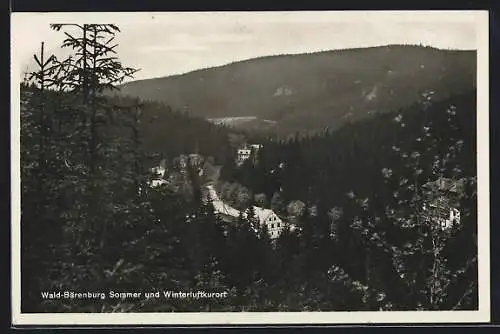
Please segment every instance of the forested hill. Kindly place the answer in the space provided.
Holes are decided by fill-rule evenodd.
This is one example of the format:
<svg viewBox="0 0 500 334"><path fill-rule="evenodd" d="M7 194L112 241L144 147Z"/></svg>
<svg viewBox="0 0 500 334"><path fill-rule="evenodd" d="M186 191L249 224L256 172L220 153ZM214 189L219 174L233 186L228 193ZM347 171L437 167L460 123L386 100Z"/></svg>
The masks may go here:
<svg viewBox="0 0 500 334"><path fill-rule="evenodd" d="M131 117L135 110L140 112L138 131L142 148L146 155L154 159L149 163L157 163L162 156L171 159L181 154L199 153L205 156L212 156L218 164L227 163L228 159L233 159L234 147L230 147L229 134L239 134L235 130L215 125L202 118L191 116L173 111L169 106L159 102L138 100L132 97L105 97L106 102L109 106L107 112L103 112L98 115L101 122L106 122L105 131L109 136L115 134L123 140L131 135L131 129L130 125ZM28 107L34 102L29 100L34 90L26 86L21 86L21 105ZM66 116L52 114L56 112L50 104L46 112L53 122L57 124L64 122L60 118L69 120L72 114L68 112ZM52 100L69 102L72 98L70 94L47 92Z"/></svg>
<svg viewBox="0 0 500 334"><path fill-rule="evenodd" d="M199 153L205 156L212 156L218 164L224 164L228 162L228 159L233 159L234 150L229 141L229 134L236 134L236 131L215 125L202 118L194 117L184 114L176 112L165 104L150 101L142 103L142 110L140 132L144 149L148 152L155 153L170 159L181 154ZM120 103L130 104L131 99L115 99L121 101Z"/></svg>
<svg viewBox="0 0 500 334"><path fill-rule="evenodd" d="M231 181L237 181L258 193L264 193L269 199L282 188L280 195L289 201L298 199L308 203L316 203L321 199L329 207L337 205L343 201L346 193L353 191L361 197L381 196L381 189L386 188L386 181L381 170L388 168L398 177L411 179L412 171L421 168L420 182L436 179L435 159L442 159L438 162L443 164L443 175L447 177L472 177L476 174L476 96L474 91L428 105L417 104L394 113L383 114L345 126L335 131L330 131L309 138L293 139L286 142L268 141L259 153L259 163L255 166L248 163L241 169L227 167L222 170L222 177ZM407 159L418 159L418 166L409 167Z"/></svg>
<svg viewBox="0 0 500 334"><path fill-rule="evenodd" d="M432 281L446 282L438 293L447 296L438 302L451 309L460 304L463 296L476 306L477 257L476 164L476 93L472 92L434 103L416 104L399 112L383 114L308 138L291 139L285 142L268 141L259 153L256 165L248 162L238 169L224 168L221 172L221 177L232 182L237 182L267 200L268 206L281 215L295 215L304 231L299 239L306 244L305 258L297 257L294 261L304 261L300 271L292 261L288 275L293 279L331 261L338 264L330 273L340 281L349 277L385 292L378 296L412 307L402 309L417 309L422 305L435 303L436 299L422 296L437 294L428 284ZM460 211L460 223L450 231L438 229L438 221L426 215L425 203L434 199L447 200L450 193L443 194L434 190L428 193L425 186L431 182L445 179L455 184L467 184L462 191L457 191L459 198L456 205ZM439 252L441 267L432 264Z"/></svg>
<svg viewBox="0 0 500 334"><path fill-rule="evenodd" d="M476 51L441 50L429 47L393 45L389 46L331 51L296 55L282 55L252 59L223 66L195 71L182 75L130 82L120 86L123 94L167 103L177 110L183 110L193 115L210 118L242 117L256 116L256 120L249 117L247 122L238 122L239 127L267 129L275 133L287 134L298 130L330 128L339 127L349 120L353 121L374 113L381 113L407 106L421 99L424 92L434 94L433 98L437 100L468 91L475 87Z"/></svg>

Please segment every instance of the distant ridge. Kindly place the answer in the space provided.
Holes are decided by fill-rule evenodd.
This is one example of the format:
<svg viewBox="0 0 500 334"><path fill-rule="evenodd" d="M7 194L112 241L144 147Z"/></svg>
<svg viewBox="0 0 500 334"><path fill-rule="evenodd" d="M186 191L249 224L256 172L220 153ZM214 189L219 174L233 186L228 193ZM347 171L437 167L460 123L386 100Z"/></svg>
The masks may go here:
<svg viewBox="0 0 500 334"><path fill-rule="evenodd" d="M238 60L218 65L201 68L187 71L182 73L176 74L159 76L134 80L129 81L121 86L123 86L132 82L136 83L149 80L180 77L189 74L228 66L251 61L277 57L289 57L304 55L313 55L325 53L339 52L346 51L365 50L377 48L393 48L402 47L406 48L410 47L430 49L444 51L456 51L475 52L475 50L473 49L439 48L431 46L427 46L414 44L389 44L385 45L353 48L342 48L300 53L287 53L271 55L266 55L257 57Z"/></svg>
<svg viewBox="0 0 500 334"><path fill-rule="evenodd" d="M233 62L228 64L172 76L128 82L120 86L122 94L163 102L180 111L205 118L250 117L248 123L239 122L237 127L261 128L264 119L277 122L265 124L266 130L284 134L300 130L334 127L378 113L391 111L408 106L420 100L424 92L431 92L433 99L439 100L475 89L476 51L438 49L427 46L403 45L389 45L385 46L324 51L309 53L266 56Z"/></svg>

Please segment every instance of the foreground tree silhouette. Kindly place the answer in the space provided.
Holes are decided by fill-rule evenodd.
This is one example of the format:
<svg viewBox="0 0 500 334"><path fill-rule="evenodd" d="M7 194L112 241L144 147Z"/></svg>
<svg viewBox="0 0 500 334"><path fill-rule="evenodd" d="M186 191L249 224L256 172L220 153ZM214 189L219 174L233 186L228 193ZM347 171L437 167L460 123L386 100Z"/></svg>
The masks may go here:
<svg viewBox="0 0 500 334"><path fill-rule="evenodd" d="M431 310L454 309L474 309L478 304L472 292L477 290L477 277L472 273L477 272L477 250L473 245L475 233L462 233L466 230L472 232L477 217L470 211L475 205L475 194L469 190L465 191L464 186L470 189L475 189L475 178L464 177L457 159L464 141L452 135L457 129L453 120L456 107L451 105L442 115L441 120L444 124L434 130L432 124L425 123L410 152L395 146L393 150L400 159L399 166L385 167L381 171L386 181L386 190L390 191L389 201L380 206L375 196L368 198L353 198L358 212L351 227L362 237L367 253L379 269L375 274L379 278L367 276L361 290L367 302L376 296L372 307L386 309L420 309ZM436 181L438 185L449 180L450 186L457 189L458 202L454 202L462 212L467 213L459 223L450 226L444 225L446 217L440 218L437 212L428 212L429 207L437 200L445 201L445 215L454 207L449 193L443 192L440 187L428 189L431 182ZM453 259L452 244L456 247L458 238L467 245L467 250L459 261L450 266L448 258ZM436 137L430 133L442 128L447 123L452 132L447 137ZM340 267L332 267L333 281L348 280ZM400 126L404 127L404 120L400 115L394 119ZM382 284L383 280L394 283L386 287ZM424 163L429 161L433 163L429 166ZM394 269L382 271L384 267Z"/></svg>
<svg viewBox="0 0 500 334"><path fill-rule="evenodd" d="M115 88L123 79L132 75L137 70L123 66L114 55L116 46L111 44L119 30L117 26L104 24L64 25L51 25L54 30L63 31L66 37L61 47L71 47L75 52L62 62L51 55L47 60L42 46L41 55L34 57L40 69L30 74L31 85L23 85L24 94L28 94L23 114L22 144L25 168L22 175L25 188L23 195L23 245L27 246L38 226L49 226L50 234L64 237L48 245L55 250L43 258L46 274L38 278L45 287L35 284L32 291L42 291L50 286L72 286L81 282L81 286L95 289L106 285L110 278L104 274L104 268L120 262L120 253L116 251L124 242L130 242L130 231L134 229L136 237L148 227L143 224L150 219L148 203L137 198L138 181L143 179L142 171L138 164L140 157L140 141L137 125L140 115L137 111L131 115L117 113L121 119L132 119L132 145L124 144L110 129L112 112L117 110L102 93L106 90ZM52 272L62 274L60 278L50 284L47 276ZM32 136L39 136L39 149L32 150ZM30 166L35 166L40 181L36 181ZM36 167L30 160L36 154L39 162ZM105 245L111 232L114 236L111 245ZM127 270L127 265L122 258L120 269ZM31 189L31 180L40 186ZM74 35L70 28L80 32L80 36ZM43 198L43 205L37 205L39 198ZM130 146L134 154L129 156ZM97 302L97 307L105 307ZM36 250L31 248L32 256Z"/></svg>
<svg viewBox="0 0 500 334"><path fill-rule="evenodd" d="M64 71L58 79L70 87L69 92L81 97L83 109L81 115L83 130L86 134L86 141L88 148L86 158L89 169L89 189L93 200L91 210L97 219L100 219L102 210L100 199L102 195L99 190L99 180L102 176L99 170L99 149L103 149L105 144L100 137L99 127L107 124L106 113L109 108L106 104L107 100L101 96L104 90L112 90L127 77L131 77L137 70L129 67L123 67L116 57L116 50L117 44L113 44L116 33L120 31L116 25L108 24L52 24L51 28L58 31L65 29L64 33L66 37L61 47L74 49L74 54L64 62ZM108 223L104 220L102 244L104 241L106 228ZM90 228L94 228L97 222L92 222ZM72 30L77 30L75 34Z"/></svg>

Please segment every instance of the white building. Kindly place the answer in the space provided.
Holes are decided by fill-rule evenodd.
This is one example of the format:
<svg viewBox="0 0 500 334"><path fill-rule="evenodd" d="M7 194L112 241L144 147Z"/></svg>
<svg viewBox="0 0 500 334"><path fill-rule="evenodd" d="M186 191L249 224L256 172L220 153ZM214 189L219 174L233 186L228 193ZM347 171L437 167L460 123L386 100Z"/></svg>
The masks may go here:
<svg viewBox="0 0 500 334"><path fill-rule="evenodd" d="M155 188L156 188L162 185L167 184L169 183L165 180L161 179L154 179L149 183L150 187Z"/></svg>
<svg viewBox="0 0 500 334"><path fill-rule="evenodd" d="M437 223L441 229L445 230L450 228L457 224L460 224L460 210L458 209L460 204L460 198L462 194L464 185L464 180L453 180L445 178L441 178L435 181L424 184L426 198L426 202L423 206L424 219L428 222Z"/></svg>
<svg viewBox="0 0 500 334"><path fill-rule="evenodd" d="M262 148L262 144L252 144L250 145L245 145L242 147L238 149L237 154L236 162L239 166L243 164L243 162L250 158L252 156L252 152L256 153Z"/></svg>
<svg viewBox="0 0 500 334"><path fill-rule="evenodd" d="M243 162L250 158L252 151L250 148L239 148L237 152L237 158L236 162L238 166L239 165L243 164Z"/></svg>
<svg viewBox="0 0 500 334"><path fill-rule="evenodd" d="M272 239L278 238L281 232L286 226L279 216L272 210L259 207L253 206L256 218L258 218L261 227L265 223L270 237ZM207 187L208 191L208 195L211 200L214 207L214 211L219 214L225 215L234 218L238 218L240 215L240 211L228 205L221 200L215 190L211 185ZM244 218L248 217L249 208L241 214ZM294 225L289 228L294 229Z"/></svg>
<svg viewBox="0 0 500 334"><path fill-rule="evenodd" d="M153 178L148 183L149 187L155 188L167 183L167 182L164 178L166 171L165 167L161 163L160 166L154 167L150 169L151 173L153 174Z"/></svg>
<svg viewBox="0 0 500 334"><path fill-rule="evenodd" d="M443 230L449 229L458 224L460 224L460 212L457 208L446 205L441 205L434 202L423 206L424 213L426 221L435 223L439 224L439 227Z"/></svg>
<svg viewBox="0 0 500 334"><path fill-rule="evenodd" d="M285 225L278 215L273 210L269 209L261 208L262 207L253 206L255 214L258 219L261 226L265 224L267 228L269 234L272 239L278 238L285 226ZM245 218L250 210L249 209L243 214Z"/></svg>

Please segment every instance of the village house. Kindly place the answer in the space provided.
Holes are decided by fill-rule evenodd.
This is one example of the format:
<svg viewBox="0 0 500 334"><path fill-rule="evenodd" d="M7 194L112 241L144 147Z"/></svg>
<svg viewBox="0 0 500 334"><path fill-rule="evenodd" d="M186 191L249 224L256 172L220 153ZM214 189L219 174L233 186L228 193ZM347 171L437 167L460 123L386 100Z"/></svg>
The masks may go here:
<svg viewBox="0 0 500 334"><path fill-rule="evenodd" d="M239 167L240 166L248 159L252 156L252 153L257 153L262 147L262 145L258 144L253 144L247 145L245 144L237 150L237 154L236 163Z"/></svg>
<svg viewBox="0 0 500 334"><path fill-rule="evenodd" d="M238 149L237 154L236 164L240 166L241 165L248 159L250 158L252 151L250 148L245 147L243 148Z"/></svg>
<svg viewBox="0 0 500 334"><path fill-rule="evenodd" d="M253 211L261 226L266 225L270 238L274 239L278 238L281 233L286 226L282 219L271 209L262 208L257 206L253 206ZM225 203L220 199L213 186L209 185L207 188L208 192L207 194L213 205L215 213L234 221L240 216L240 211L232 207ZM148 185L151 187L158 187L162 185L169 184L169 181L165 179L166 169L162 163L161 165L150 169L154 176ZM250 211L250 208L241 214L245 218L247 218ZM187 164L187 157L181 157L180 161ZM290 228L293 230L295 226L291 225ZM193 158L198 159L194 155L189 158Z"/></svg>
<svg viewBox="0 0 500 334"><path fill-rule="evenodd" d="M160 165L160 166L155 167L151 169L151 171L155 177L162 178L164 177L166 169L165 168L165 167Z"/></svg>
<svg viewBox="0 0 500 334"><path fill-rule="evenodd" d="M423 215L426 222L437 223L441 229L446 230L460 223L460 212L459 207L460 203L460 199L463 193L464 184L464 180L453 180L445 178L441 178L435 181L424 184L424 194L426 199L423 205Z"/></svg>
<svg viewBox="0 0 500 334"><path fill-rule="evenodd" d="M285 226L284 222L281 219L273 210L269 209L261 208L262 207L252 206L255 213L256 218L258 218L260 226L265 224L267 228L269 235L273 239L278 238ZM250 210L248 208L244 215L244 216L248 216L247 215Z"/></svg>
<svg viewBox="0 0 500 334"><path fill-rule="evenodd" d="M460 211L454 207L450 207L450 205L437 202L432 202L428 204L424 204L423 208L424 212L425 220L428 222L433 222L439 224L439 227L444 230L449 229L458 224L460 224Z"/></svg>
<svg viewBox="0 0 500 334"><path fill-rule="evenodd" d="M166 166L165 160L162 160L159 165L150 169L151 172L153 176L151 180L148 183L149 186L155 188L167 183L167 181L163 178L165 177L166 169L165 164Z"/></svg>
<svg viewBox="0 0 500 334"><path fill-rule="evenodd" d="M270 238L274 239L278 238L280 234L286 226L286 225L278 215L272 210L259 207L253 205L253 210L257 219L259 220L259 225L261 226L265 224L267 228ZM212 202L215 213L220 215L225 220L228 222L236 221L240 215L240 211L223 202L218 196L213 186L208 186L208 195ZM250 211L250 208L241 214L245 218L247 218ZM294 225L289 227L293 229Z"/></svg>

